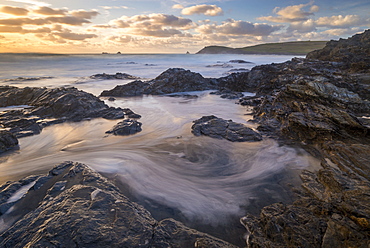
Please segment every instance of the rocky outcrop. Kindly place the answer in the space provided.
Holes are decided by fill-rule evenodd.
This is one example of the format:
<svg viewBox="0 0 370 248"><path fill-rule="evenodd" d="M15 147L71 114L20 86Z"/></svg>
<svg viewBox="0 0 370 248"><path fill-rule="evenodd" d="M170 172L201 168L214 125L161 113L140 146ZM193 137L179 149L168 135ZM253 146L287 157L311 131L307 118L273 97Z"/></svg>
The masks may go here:
<svg viewBox="0 0 370 248"><path fill-rule="evenodd" d="M230 244L206 234L186 227L181 223L171 219L156 221L147 210L122 195L117 187L85 165L78 163L66 162L53 168L48 175L31 176L16 182L8 182L0 187L0 207L1 211L0 242L1 247L132 247L236 247ZM17 198L13 196L21 189L26 193Z"/></svg>
<svg viewBox="0 0 370 248"><path fill-rule="evenodd" d="M326 61L334 61L343 63L343 67L353 72L370 72L370 29L361 34L357 34L347 39L341 39L337 41L329 41L323 49L313 51L307 54L307 59L316 59Z"/></svg>
<svg viewBox="0 0 370 248"><path fill-rule="evenodd" d="M102 91L101 96L134 96L146 94L159 95L179 92L196 91L215 89L218 85L212 80L206 79L198 73L191 72L191 71L179 68L172 68L167 70L154 79L150 81L146 82L139 81L135 81L125 85L120 85L111 90Z"/></svg>
<svg viewBox="0 0 370 248"><path fill-rule="evenodd" d="M0 153L14 148L18 146L18 141L16 137L11 133L11 132L3 130L1 131L0 132Z"/></svg>
<svg viewBox="0 0 370 248"><path fill-rule="evenodd" d="M66 121L80 121L85 119L102 117L108 119L119 119L124 118L126 114L131 115L135 114L131 110L118 108L108 107L105 103L95 96L89 93L72 88L56 88L52 89L32 87L20 88L8 86L0 86L0 107L19 105L26 105L27 107L21 110L13 110L0 113L0 122L2 127L7 129L18 137L22 137L40 133L43 127L49 125Z"/></svg>
<svg viewBox="0 0 370 248"><path fill-rule="evenodd" d="M303 171L301 175L302 187L294 190L297 194L297 200L291 205L277 203L263 208L258 216L247 215L240 221L245 225L248 232L247 243L250 247L370 247L370 229L370 176L370 132L368 118L370 113L369 88L356 75L352 75L353 68L345 66L350 59L339 62L316 61L304 59L294 59L285 63L254 67L248 75L248 85L256 87L256 96L243 99L241 103L254 106L254 120L260 124L258 130L265 134L271 134L282 142L287 141L303 147L321 161L322 168L315 172ZM350 57L354 57L363 51L350 48L346 51L352 53ZM363 36L356 36L355 40L366 41L367 31ZM332 54L336 54L335 48Z"/></svg>
<svg viewBox="0 0 370 248"><path fill-rule="evenodd" d="M142 131L141 127L142 125L143 124L135 120L130 119L126 119L118 123L110 130L105 133L117 135L130 135L135 134Z"/></svg>
<svg viewBox="0 0 370 248"><path fill-rule="evenodd" d="M192 128L192 132L195 136L199 136L203 135L208 136L213 138L224 139L234 142L257 141L262 141L262 136L258 133L249 128L242 124L234 122L230 120L225 120L212 115L213 116L205 116L193 122Z"/></svg>

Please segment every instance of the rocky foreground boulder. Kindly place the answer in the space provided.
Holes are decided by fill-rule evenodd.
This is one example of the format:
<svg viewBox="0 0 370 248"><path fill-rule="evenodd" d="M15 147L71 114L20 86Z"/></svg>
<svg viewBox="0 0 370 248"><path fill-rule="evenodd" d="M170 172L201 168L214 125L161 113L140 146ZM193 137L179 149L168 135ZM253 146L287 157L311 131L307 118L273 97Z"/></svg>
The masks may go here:
<svg viewBox="0 0 370 248"><path fill-rule="evenodd" d="M257 141L261 141L262 137L260 134L240 123L236 123L231 120L225 120L212 115L213 116L205 116L193 122L192 128L192 132L195 136L199 136L203 135L208 136L213 138L224 139L234 142Z"/></svg>
<svg viewBox="0 0 370 248"><path fill-rule="evenodd" d="M18 137L22 137L40 133L43 127L53 124L68 121L80 121L86 119L102 117L108 119L123 119L126 115L139 117L129 109L114 108L107 106L104 102L97 97L91 94L72 87L68 88L44 88L32 87L20 88L9 86L0 86L0 107L20 105L24 105L25 109L7 111L0 113L0 123L2 127L7 129Z"/></svg>
<svg viewBox="0 0 370 248"><path fill-rule="evenodd" d="M87 247L91 248L98 247L196 247L200 248L215 247L236 247L226 242L208 235L186 227L181 223L172 219L166 219L159 221L155 220L147 210L122 195L117 187L87 166L79 163L65 162L53 168L48 175L31 176L16 182L8 182L0 187L0 246L12 248L23 247ZM14 193L22 189L26 194L14 199Z"/></svg>

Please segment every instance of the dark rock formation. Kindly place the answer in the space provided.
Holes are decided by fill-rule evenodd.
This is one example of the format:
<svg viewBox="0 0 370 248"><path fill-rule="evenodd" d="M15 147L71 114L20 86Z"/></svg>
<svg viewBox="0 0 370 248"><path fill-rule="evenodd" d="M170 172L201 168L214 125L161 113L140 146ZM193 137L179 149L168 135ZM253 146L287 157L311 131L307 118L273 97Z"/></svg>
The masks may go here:
<svg viewBox="0 0 370 248"><path fill-rule="evenodd" d="M253 63L248 61L238 59L234 60L230 60L229 63Z"/></svg>
<svg viewBox="0 0 370 248"><path fill-rule="evenodd" d="M108 107L105 103L95 96L89 93L72 88L56 88L52 89L31 87L21 88L6 86L0 86L0 107L19 105L30 105L26 108L21 110L13 110L0 113L0 123L3 128L7 128L18 137L22 137L40 133L43 127L49 125L66 121L80 121L85 119L102 117L108 119L119 119L124 118L126 114L133 116L134 114L131 110L118 108Z"/></svg>
<svg viewBox="0 0 370 248"><path fill-rule="evenodd" d="M243 93L239 92L235 92L227 89L222 89L224 90L220 90L215 92L212 92L209 94L220 95L221 98L230 99L238 99L243 97L244 96Z"/></svg>
<svg viewBox="0 0 370 248"><path fill-rule="evenodd" d="M233 142L238 141L236 142L253 141L261 141L262 139L261 135L249 128L240 123L236 123L230 120L226 120L213 116L203 116L203 117L195 121L192 127L192 133L197 136L205 135L214 138L222 139L226 139Z"/></svg>
<svg viewBox="0 0 370 248"><path fill-rule="evenodd" d="M128 119L126 119L118 123L110 130L105 133L111 134L111 133L115 135L130 135L135 134L142 131L141 127L142 125L142 123L138 122L139 121Z"/></svg>
<svg viewBox="0 0 370 248"><path fill-rule="evenodd" d="M124 85L117 85L114 89L110 90L106 90L102 92L100 96L109 96L118 97L135 96L139 96L144 94L145 93L145 89L151 85L149 83L138 80L137 80Z"/></svg>
<svg viewBox="0 0 370 248"><path fill-rule="evenodd" d="M251 247L370 247L370 155L370 131L368 123L362 116L370 116L369 87L357 75L352 75L353 67L349 65L357 55L361 58L370 42L367 37L370 33L367 31L362 35L355 36L347 41L338 41L331 51L327 46L320 52L312 53L320 55L318 59L327 59L325 54L331 55L334 61L337 55L339 62L327 62L302 59L294 59L285 63L260 66L253 68L248 76L247 83L251 88L255 87L257 96L243 100L243 104L254 105L255 120L262 125L257 129L262 132L275 134L282 140L296 142L320 159L322 167L317 172L303 171L301 175L302 181L302 189L295 189L298 199L291 205L277 203L262 209L259 217L248 215L241 219L248 231L247 244ZM339 60L340 54L347 58ZM363 76L367 75L363 69Z"/></svg>
<svg viewBox="0 0 370 248"><path fill-rule="evenodd" d="M313 51L307 54L307 59L317 59L327 61L331 61L342 62L345 66L345 68L353 72L370 72L370 29L361 34L357 34L347 39L341 39L337 41L329 41L323 49Z"/></svg>
<svg viewBox="0 0 370 248"><path fill-rule="evenodd" d="M186 227L182 224L172 219L165 219L157 222L146 209L123 196L117 187L83 164L67 162L54 167L47 175L33 176L23 179L18 182L8 182L0 187L0 207L1 211L0 242L1 247L108 247L215 247L236 247L230 244L206 234ZM25 195L19 199L11 199L15 192L26 186Z"/></svg>
<svg viewBox="0 0 370 248"><path fill-rule="evenodd" d="M18 146L18 141L17 139L11 132L7 131L0 131L0 152L4 152Z"/></svg>
<svg viewBox="0 0 370 248"><path fill-rule="evenodd" d="M180 92L195 91L214 89L217 87L217 83L214 80L206 79L198 73L195 73L188 70L177 68L173 68L167 70L154 79L148 82L136 81L129 83L130 84L116 86L114 89L102 92L100 96L136 96L146 94L158 95L165 94Z"/></svg>
<svg viewBox="0 0 370 248"><path fill-rule="evenodd" d="M96 74L89 77L93 79L109 80L116 79L125 80L129 80L134 79L132 80L139 79L139 77L134 76L124 73L119 73L119 72L115 74L108 74L104 73L100 74Z"/></svg>

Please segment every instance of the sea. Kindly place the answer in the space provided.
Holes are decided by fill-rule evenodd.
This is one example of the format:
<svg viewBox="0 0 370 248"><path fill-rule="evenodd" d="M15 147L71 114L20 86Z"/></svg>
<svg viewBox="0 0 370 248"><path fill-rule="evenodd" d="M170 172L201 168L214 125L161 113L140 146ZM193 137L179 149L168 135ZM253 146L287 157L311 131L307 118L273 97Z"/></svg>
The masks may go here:
<svg viewBox="0 0 370 248"><path fill-rule="evenodd" d="M299 174L302 169L315 170L319 165L319 161L299 147L278 144L275 140L266 137L260 142L233 142L205 137L195 137L191 132L192 122L206 115L212 115L244 124L255 129L257 124L252 121L252 108L236 104L235 100L223 99L209 91L200 92L187 92L182 96L175 97L167 95L159 96L122 97L112 101L102 98L109 106L127 108L142 116L142 132L129 136L117 136L105 134L120 120L93 119L80 122L69 122L50 126L43 129L41 134L19 139L19 149L7 152L0 156L0 184L34 174L47 173L53 166L65 161L72 161L84 163L117 183L129 198L145 206L156 219L174 218L183 222L188 226L208 233L238 245L243 244L242 236L246 231L238 220L247 213L257 215L262 207L277 202L291 203L294 199L290 188L300 184ZM102 91L111 89L118 85L125 84L133 80L94 80L90 76L101 73L114 74L118 72L125 73L147 80L155 78L169 68L182 68L199 73L205 77L220 78L233 72L249 70L257 65L289 61L293 56L272 55L184 54L0 54L0 85L9 85L19 87L75 87L98 96ZM5 111L26 106L9 106L0 110ZM197 98L185 96L190 94L197 95ZM245 91L244 95L254 95Z"/></svg>

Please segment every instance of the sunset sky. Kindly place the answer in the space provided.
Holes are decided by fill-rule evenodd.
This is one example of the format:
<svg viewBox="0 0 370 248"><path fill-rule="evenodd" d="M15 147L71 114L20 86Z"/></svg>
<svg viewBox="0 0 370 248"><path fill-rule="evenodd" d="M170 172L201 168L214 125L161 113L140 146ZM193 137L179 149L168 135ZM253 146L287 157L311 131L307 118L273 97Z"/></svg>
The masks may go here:
<svg viewBox="0 0 370 248"><path fill-rule="evenodd" d="M106 52L139 53L184 53L188 51L193 53L208 45L220 45L234 47L243 47L262 43L304 40L328 40L348 37L370 28L370 0L318 0L314 1L272 0L220 0L216 1L186 0L44 0L0 0L0 52L96 53Z"/></svg>

